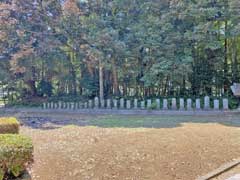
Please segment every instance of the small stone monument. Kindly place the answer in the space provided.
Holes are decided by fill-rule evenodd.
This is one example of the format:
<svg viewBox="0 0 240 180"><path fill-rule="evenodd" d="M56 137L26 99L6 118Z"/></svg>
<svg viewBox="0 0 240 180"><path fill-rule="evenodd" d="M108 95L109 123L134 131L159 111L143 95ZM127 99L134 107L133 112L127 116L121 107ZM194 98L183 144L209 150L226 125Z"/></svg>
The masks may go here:
<svg viewBox="0 0 240 180"><path fill-rule="evenodd" d="M138 109L138 99L134 99L134 109Z"/></svg>
<svg viewBox="0 0 240 180"><path fill-rule="evenodd" d="M209 110L210 108L210 98L207 96L205 96L204 99L204 108L205 110Z"/></svg>
<svg viewBox="0 0 240 180"><path fill-rule="evenodd" d="M188 98L187 101L187 110L192 110L192 99Z"/></svg>
<svg viewBox="0 0 240 180"><path fill-rule="evenodd" d="M126 108L129 109L131 109L131 100L127 100L126 104Z"/></svg>
<svg viewBox="0 0 240 180"><path fill-rule="evenodd" d="M51 109L54 109L54 104L55 103L51 102Z"/></svg>
<svg viewBox="0 0 240 180"><path fill-rule="evenodd" d="M239 103L238 107L239 105L238 110L240 110L240 83L234 83L232 87L231 85L231 89L235 97L236 96L238 99Z"/></svg>
<svg viewBox="0 0 240 180"><path fill-rule="evenodd" d="M54 103L54 109L57 109L58 108L58 104L56 103Z"/></svg>
<svg viewBox="0 0 240 180"><path fill-rule="evenodd" d="M219 101L220 100L216 99L214 101L214 110L219 110Z"/></svg>
<svg viewBox="0 0 240 180"><path fill-rule="evenodd" d="M71 109L71 103L69 102L67 102L67 109Z"/></svg>
<svg viewBox="0 0 240 180"><path fill-rule="evenodd" d="M167 99L163 99L163 110L168 110L168 100Z"/></svg>
<svg viewBox="0 0 240 180"><path fill-rule="evenodd" d="M224 98L223 101L223 110L228 110L229 108L229 103L228 99Z"/></svg>
<svg viewBox="0 0 240 180"><path fill-rule="evenodd" d="M72 102L71 103L71 110L74 110L75 109L74 104L76 103Z"/></svg>
<svg viewBox="0 0 240 180"><path fill-rule="evenodd" d="M171 105L172 110L176 110L177 109L177 105L176 98L172 98L172 107Z"/></svg>
<svg viewBox="0 0 240 180"><path fill-rule="evenodd" d="M152 103L151 99L148 99L147 102L147 109L151 109Z"/></svg>
<svg viewBox="0 0 240 180"><path fill-rule="evenodd" d="M94 108L97 109L99 108L99 99L100 98L96 97L94 99Z"/></svg>
<svg viewBox="0 0 240 180"><path fill-rule="evenodd" d="M58 103L58 109L62 109L62 102L60 100Z"/></svg>
<svg viewBox="0 0 240 180"><path fill-rule="evenodd" d="M62 109L65 109L66 107L66 103L64 101L62 104Z"/></svg>
<svg viewBox="0 0 240 180"><path fill-rule="evenodd" d="M83 105L84 106L82 102L79 102L79 109L83 109Z"/></svg>
<svg viewBox="0 0 240 180"><path fill-rule="evenodd" d="M124 109L124 99L122 97L120 100L120 109Z"/></svg>
<svg viewBox="0 0 240 180"><path fill-rule="evenodd" d="M115 99L113 101L113 108L116 109L118 108L118 101L119 100Z"/></svg>
<svg viewBox="0 0 240 180"><path fill-rule="evenodd" d="M180 106L180 108L178 109L182 110L180 111L185 110L184 102L184 98L180 98L179 102Z"/></svg>
<svg viewBox="0 0 240 180"><path fill-rule="evenodd" d="M93 102L94 101L90 100L88 102L88 108L93 108Z"/></svg>
<svg viewBox="0 0 240 180"><path fill-rule="evenodd" d="M45 103L43 103L43 109L47 109L47 104Z"/></svg>
<svg viewBox="0 0 240 180"><path fill-rule="evenodd" d="M105 100L103 99L100 100L101 108L104 109L105 107Z"/></svg>
<svg viewBox="0 0 240 180"><path fill-rule="evenodd" d="M196 98L195 104L196 106L196 110L201 110L201 102L199 98L197 100Z"/></svg>
<svg viewBox="0 0 240 180"><path fill-rule="evenodd" d="M77 102L75 102L75 108L76 110L79 109L79 103Z"/></svg>
<svg viewBox="0 0 240 180"><path fill-rule="evenodd" d="M107 99L107 109L111 109L112 108L111 105L111 99Z"/></svg>
<svg viewBox="0 0 240 180"><path fill-rule="evenodd" d="M87 109L88 107L88 103L86 101L84 104L84 108Z"/></svg>
<svg viewBox="0 0 240 180"><path fill-rule="evenodd" d="M49 109L50 109L50 103L49 102L46 104L46 108Z"/></svg>

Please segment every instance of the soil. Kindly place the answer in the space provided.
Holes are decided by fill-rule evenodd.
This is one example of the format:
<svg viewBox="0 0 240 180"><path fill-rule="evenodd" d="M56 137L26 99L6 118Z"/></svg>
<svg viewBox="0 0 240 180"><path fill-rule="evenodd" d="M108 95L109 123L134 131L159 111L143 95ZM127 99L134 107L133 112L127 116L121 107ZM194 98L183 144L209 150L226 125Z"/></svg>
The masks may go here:
<svg viewBox="0 0 240 180"><path fill-rule="evenodd" d="M181 126L170 128L107 128L87 126L64 126L54 129L39 129L26 126L21 127L21 133L32 137L34 145L34 163L30 171L33 180L193 180L200 176L204 175L224 164L240 157L240 128L236 126L226 126L222 124L214 123L182 123Z"/></svg>

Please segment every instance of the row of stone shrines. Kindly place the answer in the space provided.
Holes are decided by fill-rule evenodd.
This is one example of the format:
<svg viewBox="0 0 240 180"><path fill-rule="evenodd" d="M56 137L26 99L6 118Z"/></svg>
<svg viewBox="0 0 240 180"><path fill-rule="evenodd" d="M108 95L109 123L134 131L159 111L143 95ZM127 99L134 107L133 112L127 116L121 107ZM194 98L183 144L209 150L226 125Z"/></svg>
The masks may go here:
<svg viewBox="0 0 240 180"><path fill-rule="evenodd" d="M210 110L212 109L210 105L210 98L207 96L204 97L203 107L201 107L201 101L200 99L196 99L193 108L193 102L191 98L187 99L186 104L184 98L180 98L179 101L179 105L177 105L177 100L176 98L172 98L170 103L167 98L162 100L158 99L153 100L149 99L146 101L140 101L137 99L132 100L134 101L122 99L118 100L114 99L109 99L100 101L98 97L95 97L94 100L89 100L86 102L61 102L61 101L57 103L52 102L46 103L43 104L43 109L67 109L71 110L82 109L89 109L93 108L97 109L101 108L114 109L147 109L168 110ZM228 99L224 98L226 99L222 99L222 109L224 110L228 110L229 108L229 104ZM213 110L220 110L220 102L217 98L213 102Z"/></svg>

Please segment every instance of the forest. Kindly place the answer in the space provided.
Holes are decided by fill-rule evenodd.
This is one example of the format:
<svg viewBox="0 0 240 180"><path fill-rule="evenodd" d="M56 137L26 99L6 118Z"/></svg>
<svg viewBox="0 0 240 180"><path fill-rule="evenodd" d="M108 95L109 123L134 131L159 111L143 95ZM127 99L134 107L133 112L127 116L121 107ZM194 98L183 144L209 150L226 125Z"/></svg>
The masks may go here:
<svg viewBox="0 0 240 180"><path fill-rule="evenodd" d="M122 97L137 97L141 98L150 97L201 97L205 95L220 97L232 97L230 86L234 83L240 83L240 0L234 0L0 0L0 89L5 98L20 102L33 100L42 101L55 98L67 100L71 98L76 99L92 98L96 96L101 98Z"/></svg>

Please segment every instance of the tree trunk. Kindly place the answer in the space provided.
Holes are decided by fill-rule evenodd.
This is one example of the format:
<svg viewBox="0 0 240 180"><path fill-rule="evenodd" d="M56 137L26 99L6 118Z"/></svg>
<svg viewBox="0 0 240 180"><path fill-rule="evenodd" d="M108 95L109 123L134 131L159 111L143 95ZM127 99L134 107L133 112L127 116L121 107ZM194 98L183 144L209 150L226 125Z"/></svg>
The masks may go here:
<svg viewBox="0 0 240 180"><path fill-rule="evenodd" d="M99 94L101 102L103 99L104 101L104 89L103 74L103 65L101 60L99 60Z"/></svg>
<svg viewBox="0 0 240 180"><path fill-rule="evenodd" d="M228 77L228 41L226 35L225 33L225 35L224 50L225 57L224 58L224 86L223 84L224 88L224 93L226 93L228 89L229 84L228 79L227 75ZM228 27L227 21L225 21L225 22L225 32L226 34Z"/></svg>
<svg viewBox="0 0 240 180"><path fill-rule="evenodd" d="M233 82L237 83L236 82L238 81L238 77L237 73L238 69L237 64L237 53L236 44L236 40L233 40L232 47L232 64L233 78L232 77Z"/></svg>
<svg viewBox="0 0 240 180"><path fill-rule="evenodd" d="M115 61L115 59L112 60L113 64L112 62L112 68L113 82L113 95L118 96L119 94L119 88L118 75L116 66Z"/></svg>

